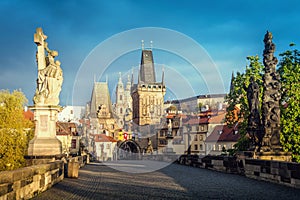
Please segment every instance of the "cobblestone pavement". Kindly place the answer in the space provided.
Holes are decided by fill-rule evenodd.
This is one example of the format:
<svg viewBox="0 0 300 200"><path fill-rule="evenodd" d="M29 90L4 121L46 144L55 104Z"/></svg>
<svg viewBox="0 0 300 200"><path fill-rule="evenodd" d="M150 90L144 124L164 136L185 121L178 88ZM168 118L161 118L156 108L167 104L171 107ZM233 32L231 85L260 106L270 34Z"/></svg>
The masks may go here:
<svg viewBox="0 0 300 200"><path fill-rule="evenodd" d="M157 171L146 173L129 173L119 171L100 163L92 163L80 169L79 178L75 179L66 178L61 182L55 185L50 189L33 199L45 199L49 200L54 199L277 199L300 199L300 190L288 187L266 182L249 179L242 176L222 173L204 169L196 168L175 164L171 164L164 168ZM138 165L133 165L127 164L126 167L138 168ZM114 166L119 165L118 161Z"/></svg>

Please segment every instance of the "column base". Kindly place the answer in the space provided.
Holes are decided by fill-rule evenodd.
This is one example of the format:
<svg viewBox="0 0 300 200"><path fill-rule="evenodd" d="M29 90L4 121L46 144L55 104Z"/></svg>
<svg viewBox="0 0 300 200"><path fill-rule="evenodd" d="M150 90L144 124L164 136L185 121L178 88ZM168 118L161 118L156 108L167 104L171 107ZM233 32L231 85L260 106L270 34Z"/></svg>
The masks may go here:
<svg viewBox="0 0 300 200"><path fill-rule="evenodd" d="M50 137L34 137L29 143L28 152L28 156L46 156L61 155L62 151L62 146L60 141L55 137L56 138Z"/></svg>

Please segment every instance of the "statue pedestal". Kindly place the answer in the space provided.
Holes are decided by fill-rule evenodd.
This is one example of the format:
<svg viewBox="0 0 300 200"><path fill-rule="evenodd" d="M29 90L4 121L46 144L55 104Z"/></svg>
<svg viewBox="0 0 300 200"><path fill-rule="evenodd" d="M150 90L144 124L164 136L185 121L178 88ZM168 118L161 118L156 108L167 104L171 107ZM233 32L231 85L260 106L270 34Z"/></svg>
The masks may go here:
<svg viewBox="0 0 300 200"><path fill-rule="evenodd" d="M254 152L253 157L254 159L267 160L282 161L291 162L292 158L291 153L289 152L284 152L280 151L276 152L275 151L272 151L268 152Z"/></svg>
<svg viewBox="0 0 300 200"><path fill-rule="evenodd" d="M165 149L164 153L167 154L175 154L175 152L173 150L173 136L166 136L167 142L167 147Z"/></svg>
<svg viewBox="0 0 300 200"><path fill-rule="evenodd" d="M56 129L57 115L61 108L60 106L34 106L30 108L34 112L35 128L35 137L29 142L28 153L27 158L37 158L39 157L47 159L52 159L62 154L62 146L60 141L56 137Z"/></svg>

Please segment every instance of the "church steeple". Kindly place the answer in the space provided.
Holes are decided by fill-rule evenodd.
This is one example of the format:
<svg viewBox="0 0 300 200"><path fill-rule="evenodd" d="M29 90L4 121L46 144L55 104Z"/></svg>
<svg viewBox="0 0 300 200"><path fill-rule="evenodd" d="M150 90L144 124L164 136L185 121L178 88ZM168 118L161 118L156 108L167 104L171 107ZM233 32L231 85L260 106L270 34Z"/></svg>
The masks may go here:
<svg viewBox="0 0 300 200"><path fill-rule="evenodd" d="M162 85L164 85L164 65L162 68Z"/></svg>
<svg viewBox="0 0 300 200"><path fill-rule="evenodd" d="M118 84L123 84L122 81L122 76L120 71L119 74Z"/></svg>
<svg viewBox="0 0 300 200"><path fill-rule="evenodd" d="M121 72L119 72L119 78L118 83L116 89L116 103L119 103L123 101L124 89L123 85Z"/></svg>
<svg viewBox="0 0 300 200"><path fill-rule="evenodd" d="M126 90L130 90L131 88L131 83L130 76L129 73L127 77Z"/></svg>
<svg viewBox="0 0 300 200"><path fill-rule="evenodd" d="M230 86L230 92L229 90L230 93L233 92L234 88L234 81L235 77L234 76L234 72L232 72L232 74Z"/></svg>

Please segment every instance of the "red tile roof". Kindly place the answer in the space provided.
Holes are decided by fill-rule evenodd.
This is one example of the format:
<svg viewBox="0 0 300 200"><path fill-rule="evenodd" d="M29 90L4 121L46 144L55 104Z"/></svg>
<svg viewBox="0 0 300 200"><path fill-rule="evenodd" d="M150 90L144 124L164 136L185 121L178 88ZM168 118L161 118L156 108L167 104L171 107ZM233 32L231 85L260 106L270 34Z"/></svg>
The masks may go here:
<svg viewBox="0 0 300 200"><path fill-rule="evenodd" d="M217 125L212 132L206 139L206 142L217 142L221 141L232 142L236 142L240 138L240 134L236 131L238 131L237 127L233 127L229 128L228 125Z"/></svg>
<svg viewBox="0 0 300 200"><path fill-rule="evenodd" d="M34 113L29 109L26 110L28 111L23 111L23 114L26 119L33 121L34 119Z"/></svg>
<svg viewBox="0 0 300 200"><path fill-rule="evenodd" d="M209 123L208 120L210 120L206 117L202 118L204 117L200 117L194 116L189 118L188 118L184 120L183 121L183 125L188 125L186 124L193 125L203 124L207 124Z"/></svg>
<svg viewBox="0 0 300 200"><path fill-rule="evenodd" d="M226 112L220 112L215 115L212 115L209 120L209 123L215 124L219 124L223 123L225 118Z"/></svg>
<svg viewBox="0 0 300 200"><path fill-rule="evenodd" d="M97 142L116 142L118 141L113 138L114 137L107 136L104 134L95 134L94 137L94 141Z"/></svg>

